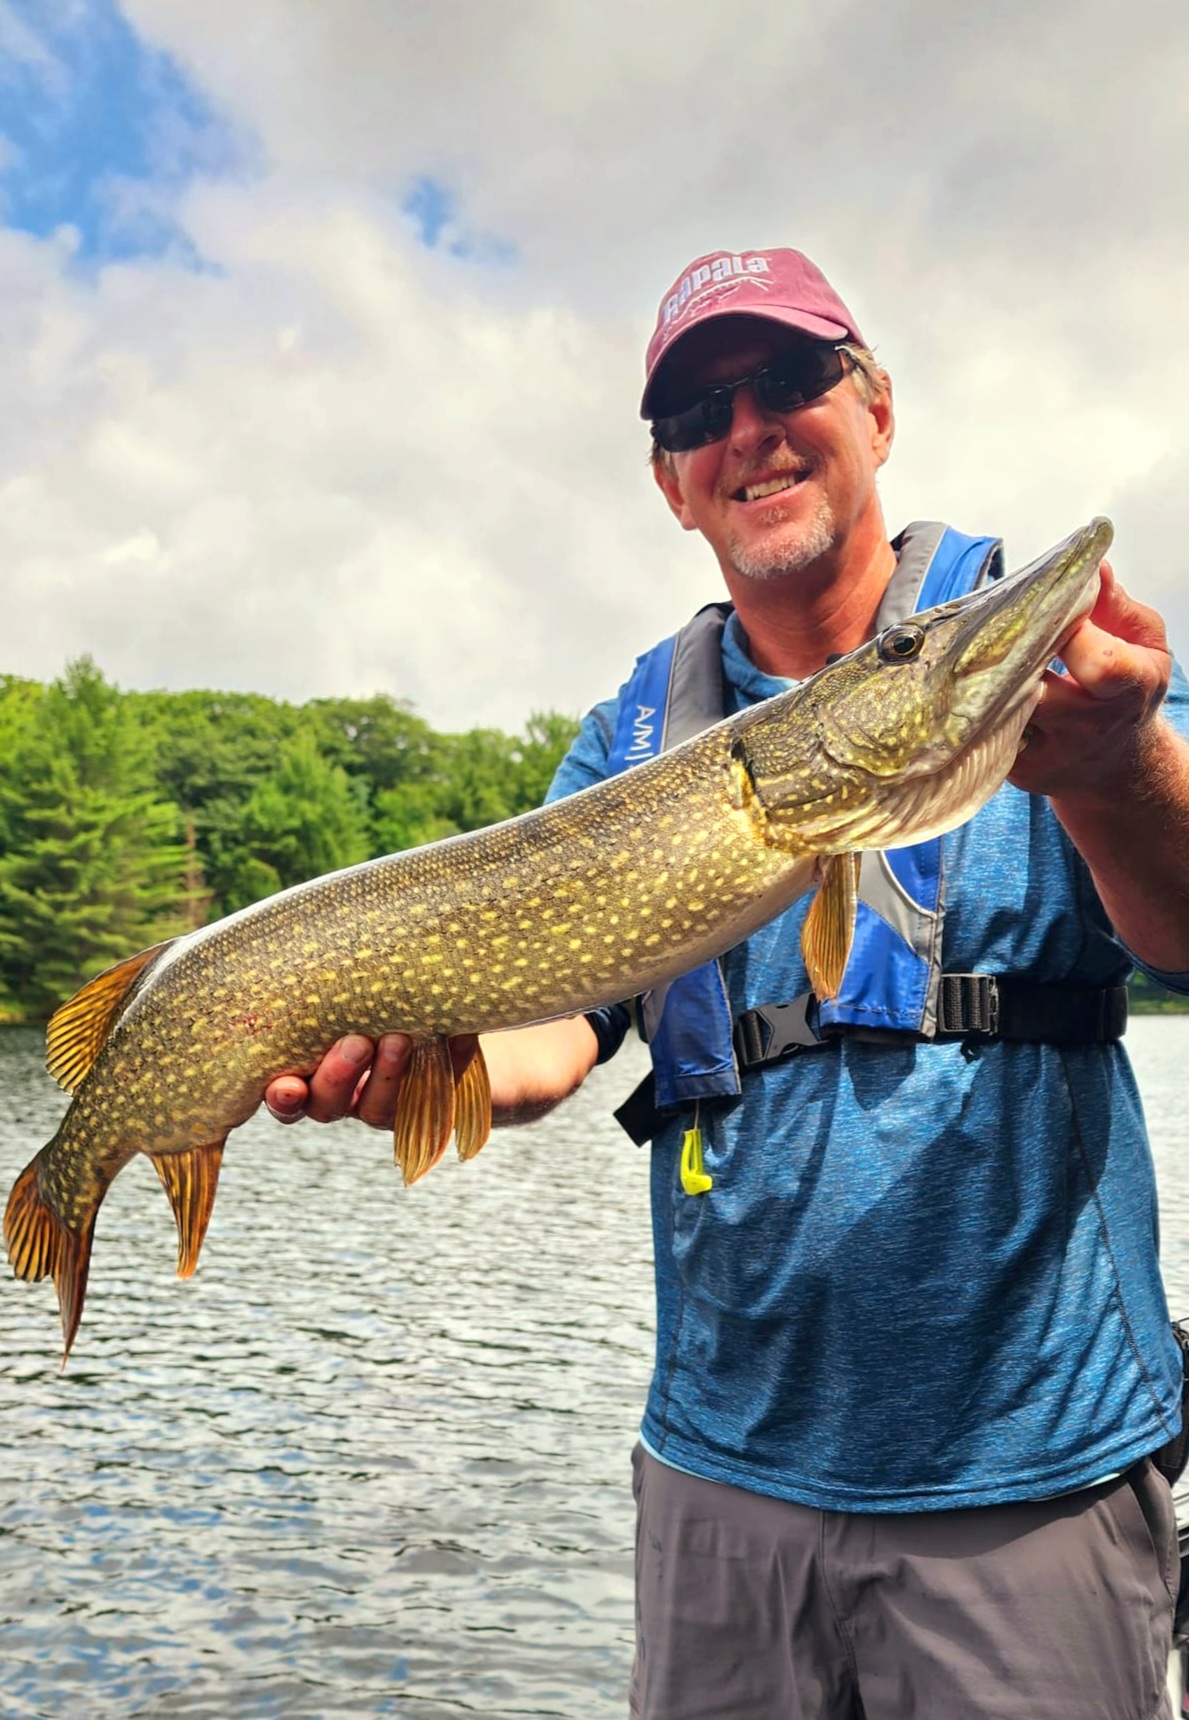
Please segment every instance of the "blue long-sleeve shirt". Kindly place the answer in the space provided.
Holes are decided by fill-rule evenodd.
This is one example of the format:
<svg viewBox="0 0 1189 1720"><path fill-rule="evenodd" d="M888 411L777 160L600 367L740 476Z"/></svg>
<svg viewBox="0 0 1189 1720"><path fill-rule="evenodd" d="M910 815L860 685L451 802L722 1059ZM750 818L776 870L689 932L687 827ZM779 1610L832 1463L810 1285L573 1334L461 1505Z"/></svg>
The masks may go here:
<svg viewBox="0 0 1189 1720"><path fill-rule="evenodd" d="M1181 1374L1159 1276L1155 1180L1138 1095L1122 1045L1076 1047L989 1041L968 1059L959 1043L878 1046L847 1039L744 1076L743 1100L701 1109L709 1193L686 1196L678 1172L686 1115L666 1120L651 1148L658 1318L656 1364L641 1432L657 1457L694 1473L821 1508L886 1511L964 1506L1051 1495L1091 1483L1159 1446L1179 1427ZM1133 961L1112 931L1088 871L1044 800L1006 785L971 822L945 837L944 970L1026 974L1035 981L1097 987L1122 982ZM789 999L809 988L798 945L806 898L723 959L733 1012ZM550 799L603 779L618 702L594 708L554 779ZM724 681L732 711L790 686L756 669L735 616L723 633ZM1189 685L1177 670L1165 711L1189 734ZM1187 992L1189 975L1157 974Z"/></svg>

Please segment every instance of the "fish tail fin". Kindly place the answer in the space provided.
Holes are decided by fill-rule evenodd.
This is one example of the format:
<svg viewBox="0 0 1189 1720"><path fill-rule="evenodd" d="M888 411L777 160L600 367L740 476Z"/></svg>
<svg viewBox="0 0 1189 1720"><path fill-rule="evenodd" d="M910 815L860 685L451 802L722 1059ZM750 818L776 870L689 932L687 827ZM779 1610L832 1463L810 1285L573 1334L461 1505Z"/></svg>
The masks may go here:
<svg viewBox="0 0 1189 1720"><path fill-rule="evenodd" d="M85 1297L95 1218L107 1186L103 1184L81 1231L73 1229L63 1221L43 1195L39 1185L40 1153L20 1174L9 1196L2 1233L15 1276L31 1282L52 1275L58 1297L64 1340L62 1364L64 1368L79 1327Z"/></svg>
<svg viewBox="0 0 1189 1720"><path fill-rule="evenodd" d="M414 1038L406 1071L397 1103L394 1133L394 1155L407 1186L419 1179L440 1159L449 1141L455 1122L455 1083L448 1042L443 1036Z"/></svg>
<svg viewBox="0 0 1189 1720"><path fill-rule="evenodd" d="M213 1208L226 1138L178 1153L148 1155L168 1196L178 1229L178 1278L187 1279L194 1273Z"/></svg>
<svg viewBox="0 0 1189 1720"><path fill-rule="evenodd" d="M458 1157L465 1162L474 1157L481 1149L489 1137L492 1123L492 1108L489 1076L481 1045L476 1044L473 1054L455 1084L455 1133Z"/></svg>

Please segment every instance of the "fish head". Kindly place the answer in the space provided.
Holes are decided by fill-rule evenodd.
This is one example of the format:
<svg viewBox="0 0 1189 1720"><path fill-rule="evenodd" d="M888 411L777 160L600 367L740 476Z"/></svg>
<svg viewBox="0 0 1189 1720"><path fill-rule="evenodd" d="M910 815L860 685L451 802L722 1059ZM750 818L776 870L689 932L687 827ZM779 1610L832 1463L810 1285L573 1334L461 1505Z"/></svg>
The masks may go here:
<svg viewBox="0 0 1189 1720"><path fill-rule="evenodd" d="M1099 518L1031 567L890 627L801 686L741 715L734 739L734 767L745 773L773 840L797 850L829 853L922 840L962 823L1000 786L1015 759L1026 724L1039 699L1044 671L1073 627L1092 609L1100 585L1099 565L1112 539L1110 522Z"/></svg>

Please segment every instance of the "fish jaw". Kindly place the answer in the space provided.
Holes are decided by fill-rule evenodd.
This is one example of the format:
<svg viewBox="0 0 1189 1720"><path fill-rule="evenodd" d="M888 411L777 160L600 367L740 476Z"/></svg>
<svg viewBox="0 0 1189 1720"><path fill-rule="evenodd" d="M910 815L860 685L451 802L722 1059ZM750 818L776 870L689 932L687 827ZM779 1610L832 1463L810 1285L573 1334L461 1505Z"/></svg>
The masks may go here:
<svg viewBox="0 0 1189 1720"><path fill-rule="evenodd" d="M953 671L955 717L972 727L993 728L1027 705L1020 730L1040 700L1043 672L1076 627L1092 611L1101 587L1100 563L1114 535L1108 521L1099 519L1038 561L975 596L975 601L963 610L954 651Z"/></svg>
<svg viewBox="0 0 1189 1720"><path fill-rule="evenodd" d="M971 595L909 618L826 669L787 698L803 695L783 723L758 721L758 706L739 718L735 746L748 771L774 840L802 852L834 853L925 840L963 823L997 790L1012 767L1024 729L1041 695L1044 672L1059 646L1093 606L1100 585L1099 564L1112 538L1109 522L1098 519L1032 566ZM911 656L898 661L891 650L897 635L913 644Z"/></svg>

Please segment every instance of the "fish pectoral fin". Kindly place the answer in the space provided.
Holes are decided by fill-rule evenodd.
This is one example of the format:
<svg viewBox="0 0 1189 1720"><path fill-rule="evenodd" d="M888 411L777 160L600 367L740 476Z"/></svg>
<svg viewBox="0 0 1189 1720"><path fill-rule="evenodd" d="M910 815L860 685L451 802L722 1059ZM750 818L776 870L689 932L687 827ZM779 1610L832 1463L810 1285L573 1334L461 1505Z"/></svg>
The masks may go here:
<svg viewBox="0 0 1189 1720"><path fill-rule="evenodd" d="M31 1282L52 1275L59 1302L64 1342L62 1364L64 1368L79 1326L85 1297L95 1218L106 1184L80 1232L68 1227L41 1195L38 1177L38 1159L34 1159L18 1177L8 1201L2 1230L11 1265L17 1277Z"/></svg>
<svg viewBox="0 0 1189 1720"><path fill-rule="evenodd" d="M46 1063L48 1071L64 1090L73 1092L89 1071L131 991L143 972L174 940L166 940L106 970L83 987L54 1013L48 1024Z"/></svg>
<svg viewBox="0 0 1189 1720"><path fill-rule="evenodd" d="M177 1153L148 1155L168 1196L178 1229L178 1253L177 1276L185 1280L194 1274L213 1208L226 1138Z"/></svg>
<svg viewBox="0 0 1189 1720"><path fill-rule="evenodd" d="M394 1154L406 1185L412 1184L433 1167L444 1152L454 1127L455 1113L455 1082L448 1041L445 1037L414 1037L409 1059L397 1102L394 1132Z"/></svg>
<svg viewBox="0 0 1189 1720"><path fill-rule="evenodd" d="M492 1114L490 1082L482 1047L477 1044L472 1057L455 1083L455 1114L454 1127L458 1156L464 1162L476 1156L486 1142L491 1132Z"/></svg>
<svg viewBox="0 0 1189 1720"><path fill-rule="evenodd" d="M861 857L858 852L824 856L820 862L821 881L802 928L801 947L811 986L819 1000L832 1000L837 996L853 940L857 905Z"/></svg>

